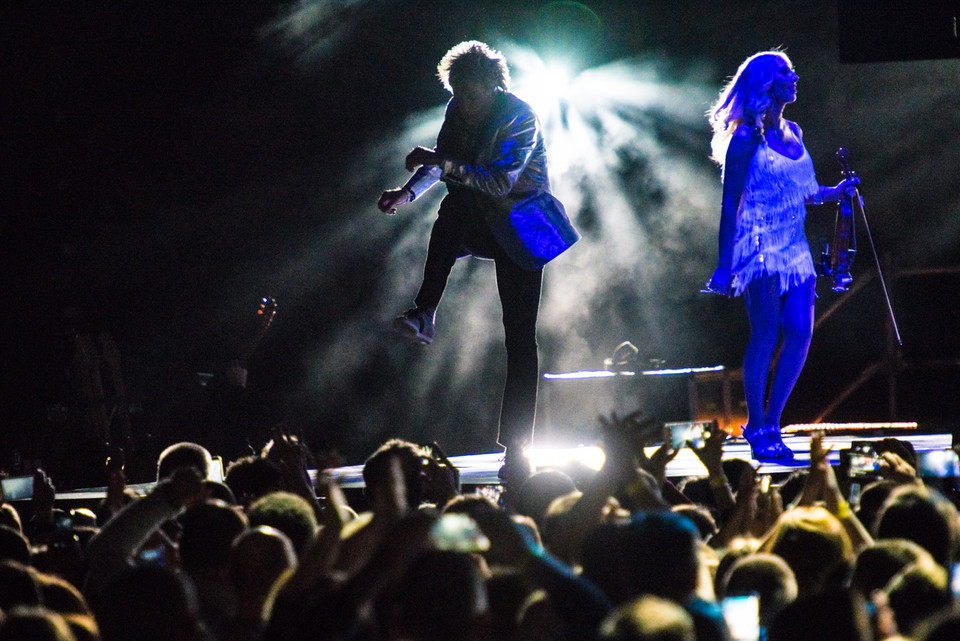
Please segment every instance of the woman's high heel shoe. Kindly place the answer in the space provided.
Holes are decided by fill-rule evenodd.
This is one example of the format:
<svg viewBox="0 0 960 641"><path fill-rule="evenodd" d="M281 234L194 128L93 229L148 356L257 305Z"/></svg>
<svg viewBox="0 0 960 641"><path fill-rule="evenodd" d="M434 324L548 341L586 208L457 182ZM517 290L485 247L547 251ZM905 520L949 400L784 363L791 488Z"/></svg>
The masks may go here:
<svg viewBox="0 0 960 641"><path fill-rule="evenodd" d="M752 457L757 460L789 460L794 458L794 453L787 447L782 438L779 426L773 425L766 425L754 430L749 430L744 426L743 435L751 447Z"/></svg>

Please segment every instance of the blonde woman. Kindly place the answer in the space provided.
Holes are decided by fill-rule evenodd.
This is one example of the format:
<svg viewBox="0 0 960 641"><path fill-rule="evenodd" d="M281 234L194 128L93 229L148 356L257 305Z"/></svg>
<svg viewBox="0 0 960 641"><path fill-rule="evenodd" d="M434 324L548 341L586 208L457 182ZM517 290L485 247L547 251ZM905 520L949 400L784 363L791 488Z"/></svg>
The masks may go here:
<svg viewBox="0 0 960 641"><path fill-rule="evenodd" d="M743 377L748 419L743 432L756 459L790 459L794 455L781 439L780 417L803 367L812 335L816 271L804 231L805 206L852 195L860 179L850 177L832 188L819 185L798 124L783 118L784 107L797 100L797 75L789 58L780 50L756 53L743 62L708 113L713 130L712 159L721 166L723 183L717 267L709 283L709 289L731 297L743 294L752 331L744 359ZM783 346L768 386L775 350L782 336Z"/></svg>

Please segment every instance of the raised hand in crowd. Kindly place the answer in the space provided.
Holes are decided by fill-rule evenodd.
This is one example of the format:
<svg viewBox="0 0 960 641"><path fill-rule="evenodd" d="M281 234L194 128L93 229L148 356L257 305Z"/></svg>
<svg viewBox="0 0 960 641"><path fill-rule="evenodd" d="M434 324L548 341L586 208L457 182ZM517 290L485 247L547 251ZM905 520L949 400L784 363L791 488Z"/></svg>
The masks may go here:
<svg viewBox="0 0 960 641"><path fill-rule="evenodd" d="M772 527L783 512L783 503L779 487L771 482L771 477L759 474L763 465L748 468L741 473L736 496L736 506L730 520L734 522L734 529L738 530L740 535L749 537L760 538Z"/></svg>
<svg viewBox="0 0 960 641"><path fill-rule="evenodd" d="M691 443L690 448L707 470L710 487L718 510L721 514L725 514L735 507L735 501L732 489L727 478L722 465L723 453L723 445L727 437L727 433L721 429L716 421L714 421L702 446L698 447Z"/></svg>
<svg viewBox="0 0 960 641"><path fill-rule="evenodd" d="M314 491L313 483L309 475L307 450L301 438L291 433L282 425L278 424L272 428L272 443L270 449L270 456L278 465L280 472L280 489L302 497L310 504L318 520L322 519L322 507Z"/></svg>
<svg viewBox="0 0 960 641"><path fill-rule="evenodd" d="M337 482L329 474L317 473L317 497L322 507L319 520L320 528L317 536L301 556L297 568L285 581L283 587L283 598L305 605L309 599L317 597L317 585L332 572L341 548L341 538L346 514L351 512L342 490Z"/></svg>
<svg viewBox="0 0 960 641"><path fill-rule="evenodd" d="M473 515L490 542L489 550L483 554L491 566L507 566L521 569L534 558L546 554L542 545L532 534L532 530L528 517L514 516L501 509L479 511Z"/></svg>
<svg viewBox="0 0 960 641"><path fill-rule="evenodd" d="M821 504L840 521L849 536L856 551L872 542L872 537L853 512L842 492L828 457L832 448L824 448L824 432L816 432L811 436L810 447L810 460L809 471L802 491L798 499L798 504L808 506Z"/></svg>
<svg viewBox="0 0 960 641"><path fill-rule="evenodd" d="M85 596L94 601L103 596L103 590L124 570L133 564L135 556L144 546L156 544L161 549L170 547L159 527L186 508L203 503L209 495L199 471L193 466L176 467L169 476L160 480L149 494L143 498L133 502L109 520L87 544L86 551L89 567L84 588Z"/></svg>
<svg viewBox="0 0 960 641"><path fill-rule="evenodd" d="M396 583L413 561L424 551L430 548L430 531L437 518L434 512L409 509L404 476L399 459L394 456L387 459L387 476L376 517L344 541L334 513L343 513L338 509L342 496L334 482L327 483L323 490L327 511L320 534L307 551L295 572L281 585L264 639L269 641L314 638L343 634L357 624L362 617L360 612L370 604L387 588ZM337 565L336 560L347 561Z"/></svg>
<svg viewBox="0 0 960 641"><path fill-rule="evenodd" d="M878 454L877 463L877 470L882 478L892 480L900 484L913 483L922 483L915 468L897 453L890 451L885 451Z"/></svg>
<svg viewBox="0 0 960 641"><path fill-rule="evenodd" d="M661 427L663 434L662 443L656 448L652 454L647 455L645 447L641 446L637 452L640 466L655 478L660 488L664 488L667 482L666 470L667 466L679 453L679 449L675 449L672 444L668 433Z"/></svg>
<svg viewBox="0 0 960 641"><path fill-rule="evenodd" d="M460 493L461 487L459 471L442 450L438 443L434 441L426 450L428 454L424 457L423 476L423 500L441 507Z"/></svg>
<svg viewBox="0 0 960 641"><path fill-rule="evenodd" d="M710 546L716 548L724 548L738 537L745 537L756 536L758 509L758 498L760 493L761 485L758 475L758 468L746 467L740 475L736 492L733 496L733 506L725 512L719 530L710 540Z"/></svg>
<svg viewBox="0 0 960 641"><path fill-rule="evenodd" d="M97 516L98 522L101 526L136 498L135 493L127 488L127 478L124 471L125 463L124 451L120 448L114 448L107 457L105 467L107 477L105 498L101 502L97 509Z"/></svg>
<svg viewBox="0 0 960 641"><path fill-rule="evenodd" d="M31 499L31 508L34 520L41 522L47 522L51 519L54 507L55 499L55 487L50 477L41 469L36 469L33 474L33 493Z"/></svg>
<svg viewBox="0 0 960 641"><path fill-rule="evenodd" d="M760 488L757 497L757 509L752 530L753 535L759 538L775 524L784 511L783 501L780 486L771 482L771 477L760 477Z"/></svg>
<svg viewBox="0 0 960 641"><path fill-rule="evenodd" d="M577 564L584 541L591 531L605 520L612 507L619 508L619 502L615 497L638 477L638 463L622 433L613 433L604 441L605 459L601 468L584 486L582 492L568 508L554 511L550 516L550 530L563 533L550 543L550 552L568 564ZM612 430L611 421L615 419L615 414L609 421L601 417L601 425ZM655 481L651 480L649 491L659 496ZM544 514L540 516L542 524L546 527L546 513L550 512L549 507L544 507ZM556 505L559 498L549 504Z"/></svg>
<svg viewBox="0 0 960 641"><path fill-rule="evenodd" d="M315 500L312 481L309 476L307 453L300 437L287 431L283 425L276 425L271 429L272 440L270 456L279 466L281 475L280 485L282 490Z"/></svg>
<svg viewBox="0 0 960 641"><path fill-rule="evenodd" d="M798 504L810 506L822 502L832 513L845 500L840 490L828 458L831 448L825 448L823 442L824 436L822 432L816 432L811 435L810 446L810 460L808 474L802 491L798 498Z"/></svg>
<svg viewBox="0 0 960 641"><path fill-rule="evenodd" d="M639 454L648 435L659 427L655 419L643 418L639 411L622 418L615 413L598 419L601 427L605 457L603 465L596 475L586 483L582 493L569 509L554 515L551 530L564 533L551 542L551 552L566 563L574 564L578 562L584 542L589 534L612 514L624 511L669 508L661 493L660 485L654 475L639 466Z"/></svg>
<svg viewBox="0 0 960 641"><path fill-rule="evenodd" d="M36 469L33 473L33 492L30 502L32 515L25 527L25 532L33 545L46 544L53 531L55 492L54 484L44 470Z"/></svg>
<svg viewBox="0 0 960 641"><path fill-rule="evenodd" d="M337 570L351 574L360 570L370 559L384 539L390 536L394 525L419 507L422 496L422 484L423 452L417 445L405 441L393 440L382 445L367 461L364 467L365 497L371 509L346 527L341 551L336 562Z"/></svg>
<svg viewBox="0 0 960 641"><path fill-rule="evenodd" d="M566 629L561 638L591 638L600 622L609 612L611 607L608 600L596 586L575 573L569 565L563 563L540 545L533 535L536 530L532 521L523 517L511 517L507 512L498 509L476 513L477 522L490 541L489 551L484 554L491 566L508 566L520 573L529 583L545 592L552 606L551 611L558 616L561 623Z"/></svg>
<svg viewBox="0 0 960 641"><path fill-rule="evenodd" d="M644 418L640 410L621 418L614 412L608 417L599 417L606 459L599 475L608 486L615 486L613 492L628 510L664 508L668 506L660 492L666 480L666 464L678 454L667 441L649 458L644 451L644 444L664 430L654 418Z"/></svg>

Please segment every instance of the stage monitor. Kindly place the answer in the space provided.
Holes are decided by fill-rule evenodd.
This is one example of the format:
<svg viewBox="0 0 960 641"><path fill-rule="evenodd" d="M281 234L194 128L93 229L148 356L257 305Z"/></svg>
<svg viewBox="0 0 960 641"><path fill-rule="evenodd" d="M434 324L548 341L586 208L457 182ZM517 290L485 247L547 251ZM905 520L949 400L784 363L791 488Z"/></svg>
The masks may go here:
<svg viewBox="0 0 960 641"><path fill-rule="evenodd" d="M838 0L838 28L839 59L843 63L850 63L960 58L960 39L958 35L958 21L960 17L960 0Z"/></svg>

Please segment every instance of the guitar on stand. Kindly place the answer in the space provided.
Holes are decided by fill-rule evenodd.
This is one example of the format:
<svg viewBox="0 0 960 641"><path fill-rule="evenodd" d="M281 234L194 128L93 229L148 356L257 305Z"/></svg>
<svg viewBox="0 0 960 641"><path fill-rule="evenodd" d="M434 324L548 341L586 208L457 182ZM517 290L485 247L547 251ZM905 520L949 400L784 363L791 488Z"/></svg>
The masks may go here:
<svg viewBox="0 0 960 641"><path fill-rule="evenodd" d="M276 299L270 296L265 296L260 299L258 307L256 311L257 323L257 330L249 342L241 352L238 358L231 362L231 366L238 366L245 371L249 364L250 360L256 352L263 338L276 317L278 306ZM244 373L244 385L246 377Z"/></svg>
<svg viewBox="0 0 960 641"><path fill-rule="evenodd" d="M219 399L217 406L222 431L219 435L220 446L226 453L231 455L254 450L249 434L244 434L244 421L246 401L244 391L247 385L248 370L252 358L258 350L263 339L276 317L278 308L277 300L270 296L265 296L260 299L256 312L256 330L239 352L238 356L227 363L224 374L226 386L217 386L217 391L212 391Z"/></svg>

